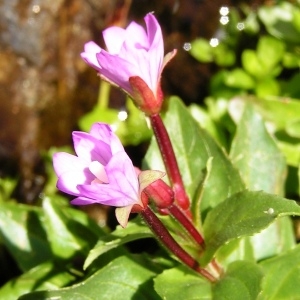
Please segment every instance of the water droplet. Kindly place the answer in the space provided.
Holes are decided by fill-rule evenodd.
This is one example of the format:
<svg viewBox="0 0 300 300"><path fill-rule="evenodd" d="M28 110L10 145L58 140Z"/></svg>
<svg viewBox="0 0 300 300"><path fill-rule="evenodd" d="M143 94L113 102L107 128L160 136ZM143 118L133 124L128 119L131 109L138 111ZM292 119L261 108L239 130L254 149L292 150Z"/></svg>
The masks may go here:
<svg viewBox="0 0 300 300"><path fill-rule="evenodd" d="M209 43L210 43L211 46L214 47L218 46L219 42L220 41L216 38L212 38Z"/></svg>
<svg viewBox="0 0 300 300"><path fill-rule="evenodd" d="M273 208L269 208L266 212L265 210L264 213L271 215L274 213L274 209Z"/></svg>
<svg viewBox="0 0 300 300"><path fill-rule="evenodd" d="M185 44L184 42L183 49L186 51L190 51L192 47L191 44L191 43L186 42Z"/></svg>
<svg viewBox="0 0 300 300"><path fill-rule="evenodd" d="M40 6L38 5L33 5L32 8L32 12L36 14L38 14L41 10Z"/></svg>
<svg viewBox="0 0 300 300"><path fill-rule="evenodd" d="M125 121L128 117L128 113L125 111L119 111L118 115L118 119L121 121Z"/></svg>
<svg viewBox="0 0 300 300"><path fill-rule="evenodd" d="M240 22L237 24L237 29L241 31L241 29L242 31L245 27L244 23Z"/></svg>
<svg viewBox="0 0 300 300"><path fill-rule="evenodd" d="M222 6L219 11L220 15L225 16L227 16L229 13L229 8L225 6Z"/></svg>
<svg viewBox="0 0 300 300"><path fill-rule="evenodd" d="M220 18L220 22L222 25L226 25L229 21L229 17L227 16L223 16Z"/></svg>

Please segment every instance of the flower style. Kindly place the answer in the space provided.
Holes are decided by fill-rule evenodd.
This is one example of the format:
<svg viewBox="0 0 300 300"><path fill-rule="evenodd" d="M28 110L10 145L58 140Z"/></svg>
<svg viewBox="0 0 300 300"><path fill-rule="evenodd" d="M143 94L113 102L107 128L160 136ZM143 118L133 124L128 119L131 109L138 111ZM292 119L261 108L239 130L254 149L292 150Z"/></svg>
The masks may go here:
<svg viewBox="0 0 300 300"><path fill-rule="evenodd" d="M91 128L90 133L80 132L73 132L73 138L74 148L77 156L62 152L54 154L53 159L54 169L58 177L57 188L62 191L77 197L70 202L75 205L86 205L96 203L123 208L116 211L117 219L122 226L126 226L129 214L134 209L137 211L142 210L145 204L142 201L140 195L140 188L144 188L149 184L162 177L163 173L154 171L155 175L142 179L142 174L138 177L132 162L126 153L119 139L113 132L109 125L101 123L96 123ZM141 185L141 178L143 183Z"/></svg>
<svg viewBox="0 0 300 300"><path fill-rule="evenodd" d="M140 25L132 21L126 29L114 26L103 31L103 35L107 50L103 49L91 41L85 44L84 52L80 55L88 64L97 70L103 79L119 87L125 91L146 114L153 114L159 112L162 102L162 95L160 85L160 79L162 71L165 65L175 54L175 50L164 57L164 47L161 28L153 14L150 13L145 16L146 30Z"/></svg>

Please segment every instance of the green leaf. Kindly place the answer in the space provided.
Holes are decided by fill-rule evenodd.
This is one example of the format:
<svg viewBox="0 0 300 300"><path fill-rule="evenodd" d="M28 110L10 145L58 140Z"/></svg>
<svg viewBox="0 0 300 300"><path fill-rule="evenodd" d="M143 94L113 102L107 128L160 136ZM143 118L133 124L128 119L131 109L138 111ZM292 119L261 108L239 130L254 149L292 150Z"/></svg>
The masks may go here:
<svg viewBox="0 0 300 300"><path fill-rule="evenodd" d="M225 84L230 87L244 89L253 89L255 86L255 82L253 78L247 73L242 69L238 68L236 68L229 72L225 80Z"/></svg>
<svg viewBox="0 0 300 300"><path fill-rule="evenodd" d="M266 75L266 71L264 67L261 63L257 55L256 51L248 49L247 49L243 51L241 59L242 59L242 63L243 67L245 70L247 72L255 78L260 78Z"/></svg>
<svg viewBox="0 0 300 300"><path fill-rule="evenodd" d="M261 6L258 11L258 15L261 20L264 24L269 33L279 39L292 43L299 44L300 38L298 27L294 20L294 11L299 9L296 3L294 6L292 3L288 3L287 1L285 1L273 6Z"/></svg>
<svg viewBox="0 0 300 300"><path fill-rule="evenodd" d="M240 300L241 299L245 300L247 299L252 300L256 300L261 290L261 282L263 277L263 273L262 268L258 265L252 262L246 261L236 261L229 265L224 277L213 286L213 299L217 300L220 299Z"/></svg>
<svg viewBox="0 0 300 300"><path fill-rule="evenodd" d="M261 300L294 299L298 299L300 294L300 284L299 286L300 270L299 266L300 264L300 247L299 244L296 248L278 256L269 259L264 261L260 264L265 274L262 285L263 289L261 294L258 299Z"/></svg>
<svg viewBox="0 0 300 300"><path fill-rule="evenodd" d="M140 239L146 238L153 237L153 235L150 229L141 223L140 219L136 219L129 222L126 228L123 228L119 226L117 228L114 232L103 237L99 240L95 246L89 253L84 264L84 270L96 259L101 255L112 249L116 248L129 242Z"/></svg>
<svg viewBox="0 0 300 300"><path fill-rule="evenodd" d="M56 264L52 262L46 262L33 268L26 273L18 277L11 280L1 287L0 292L0 299L10 300L14 300L23 295L30 292L49 289L50 290L57 289L73 282L77 278L68 271L65 266Z"/></svg>
<svg viewBox="0 0 300 300"><path fill-rule="evenodd" d="M65 259L67 259L79 254L83 255L87 254L90 248L94 245L98 238L93 229L91 230L85 225L78 222L71 213L74 209L63 210L62 207L56 205L47 196L43 201L43 208L45 212L45 226L47 231L47 235L53 252L55 256ZM74 211L75 215L81 214L88 218L83 212L78 212ZM102 232L99 226L99 236Z"/></svg>
<svg viewBox="0 0 300 300"><path fill-rule="evenodd" d="M160 299L154 290L153 287L152 279L155 273L140 265L132 259L128 257L123 256L114 260L102 269L101 269L85 281L67 288L55 291L44 291L31 293L23 296L18 299L23 300L33 300L56 299L66 300L77 299L82 299L97 300L101 299L118 300L129 300L133 299L146 300L156 300Z"/></svg>
<svg viewBox="0 0 300 300"><path fill-rule="evenodd" d="M201 129L182 102L176 97L170 97L168 110L164 119L164 122L170 136L187 192L193 202L192 207L195 203L199 203L199 195L201 192L201 211L206 211L213 207L230 195L243 189L243 184L237 171L232 165L224 152L208 134L205 130ZM145 158L146 163L150 169L165 170L156 141L153 139ZM212 167L210 177L208 178L203 192L199 191L200 185L206 173L206 163L210 157L213 157Z"/></svg>
<svg viewBox="0 0 300 300"><path fill-rule="evenodd" d="M211 259L216 251L224 244L233 239L252 235L261 231L273 222L278 217L286 215L300 215L300 206L294 201L290 200L274 195L261 192L243 191L228 198L210 211L204 223L203 227L206 244L206 249L201 260L203 264L207 264Z"/></svg>
<svg viewBox="0 0 300 300"><path fill-rule="evenodd" d="M246 104L242 117L238 125L236 134L233 141L230 155L234 164L238 168L245 183L250 190L263 190L267 192L282 195L284 194L285 180L287 169L284 157L271 137L265 128L263 120L251 104ZM285 250L289 249L294 246L293 229L291 225L291 221L287 218L282 218L277 220L267 228L260 233L255 235L251 238L255 259L260 260L278 254ZM267 245L264 241L268 241Z"/></svg>
<svg viewBox="0 0 300 300"><path fill-rule="evenodd" d="M272 70L281 60L284 54L285 48L285 44L281 41L270 36L262 36L259 40L257 48L257 52L258 58L262 64L263 64L267 71L272 71Z"/></svg>
<svg viewBox="0 0 300 300"><path fill-rule="evenodd" d="M229 47L223 43L220 43L218 46L213 48L214 61L218 66L223 67L229 67L233 65L234 65L236 59L235 54L235 52Z"/></svg>
<svg viewBox="0 0 300 300"><path fill-rule="evenodd" d="M238 169L247 187L251 190L263 190L266 192L283 195L284 191L284 182L286 175L286 167L284 155L282 155L274 141L266 130L262 117L257 113L252 105L250 104L245 106L243 114L239 122L235 136L232 143L230 154L231 160Z"/></svg>
<svg viewBox="0 0 300 300"><path fill-rule="evenodd" d="M155 290L161 297L161 299L169 300L178 299L190 300L201 299L211 299L211 284L206 280L198 275L195 274L186 268L182 266L166 270L154 279L154 286Z"/></svg>
<svg viewBox="0 0 300 300"><path fill-rule="evenodd" d="M276 80L272 78L267 78L263 79L260 79L255 88L255 92L258 97L272 96L276 96L280 94L280 86L277 80Z"/></svg>
<svg viewBox="0 0 300 300"><path fill-rule="evenodd" d="M199 125L201 127L208 131L208 133L220 144L218 145L227 146L228 142L227 143L226 137L224 133L217 125L212 118L208 112L199 105L195 104L192 104L188 107L191 114Z"/></svg>
<svg viewBox="0 0 300 300"><path fill-rule="evenodd" d="M47 239L47 235L45 225L44 227L43 211L39 208L26 205L11 203L0 203L0 230L1 240L15 260L21 270L26 271L45 261L53 258L50 246Z"/></svg>
<svg viewBox="0 0 300 300"><path fill-rule="evenodd" d="M259 113L263 118L265 120L272 125L274 132L274 129L278 131L285 129L287 125L294 121L300 120L300 101L297 99L293 99L285 97L266 97L262 98L254 97L241 97L235 99L230 103L243 108L243 107L247 101L252 102ZM231 105L230 112L231 114L235 114L233 113Z"/></svg>
<svg viewBox="0 0 300 300"><path fill-rule="evenodd" d="M202 38L198 38L191 43L191 48L189 52L192 56L200 62L210 62L213 60L213 56L212 52L213 50L211 46L207 40Z"/></svg>

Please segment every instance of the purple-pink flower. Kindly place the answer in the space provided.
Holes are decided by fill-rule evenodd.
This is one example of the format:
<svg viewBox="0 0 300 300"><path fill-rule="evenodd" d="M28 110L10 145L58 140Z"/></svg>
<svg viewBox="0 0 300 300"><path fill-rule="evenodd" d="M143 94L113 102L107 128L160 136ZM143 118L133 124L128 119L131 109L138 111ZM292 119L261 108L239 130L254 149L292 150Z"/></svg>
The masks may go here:
<svg viewBox="0 0 300 300"><path fill-rule="evenodd" d="M58 177L57 188L66 193L77 197L71 203L77 205L86 205L96 203L123 208L116 211L118 220L122 226L126 226L128 216L133 207L143 209L144 204L141 199L141 190L159 178L163 176L163 173L154 171L140 172L147 175L138 176L136 170L118 138L114 133L109 125L101 123L96 123L92 127L89 133L75 131L72 135L76 155L63 152L56 153L53 157L53 163L55 172Z"/></svg>
<svg viewBox="0 0 300 300"><path fill-rule="evenodd" d="M161 105L162 97L160 87L160 78L164 66L175 54L175 50L164 58L164 46L161 28L153 14L150 13L145 16L146 30L140 25L132 21L126 29L114 26L103 31L103 37L106 45L107 51L98 46L97 44L91 41L85 44L84 51L81 55L84 60L91 66L96 69L103 79L121 88L135 100L138 98L145 98L145 87L152 92L153 96L151 100L156 102L156 105ZM138 82L130 82L130 78L139 78ZM144 105L138 100L138 106ZM147 91L147 96L149 99L149 91Z"/></svg>

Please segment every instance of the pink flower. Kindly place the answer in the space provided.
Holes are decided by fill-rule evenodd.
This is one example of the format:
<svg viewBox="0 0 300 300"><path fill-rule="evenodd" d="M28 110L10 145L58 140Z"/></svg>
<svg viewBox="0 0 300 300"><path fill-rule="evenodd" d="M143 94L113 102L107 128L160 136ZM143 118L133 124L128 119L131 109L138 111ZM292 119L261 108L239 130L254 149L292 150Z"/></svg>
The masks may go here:
<svg viewBox="0 0 300 300"><path fill-rule="evenodd" d="M76 197L71 203L77 205L86 205L96 203L123 208L123 210L118 210L117 217L122 226L126 225L129 213L131 212L133 207L143 209L144 205L140 196L141 192L140 189L155 181L157 178L153 180L155 176L161 177L162 173L152 176L151 180L143 179L144 184L141 185L141 178L138 178L136 171L130 159L126 153L118 137L114 134L109 125L100 123L97 123L92 126L90 133L78 132L73 132L73 139L76 155L61 152L54 154L53 161L54 169L58 177L57 188L62 191Z"/></svg>
<svg viewBox="0 0 300 300"><path fill-rule="evenodd" d="M165 65L175 54L175 50L164 58L164 46L161 29L156 19L151 12L145 16L146 30L141 26L132 21L126 29L114 26L103 31L103 35L107 50L103 49L91 41L85 44L84 52L80 54L84 60L91 66L97 70L103 79L121 88L135 100L137 105L143 108L145 100L148 102L145 109L147 114L150 104L150 114L154 109L156 111L160 109L162 98L160 87L160 79L162 71Z"/></svg>

